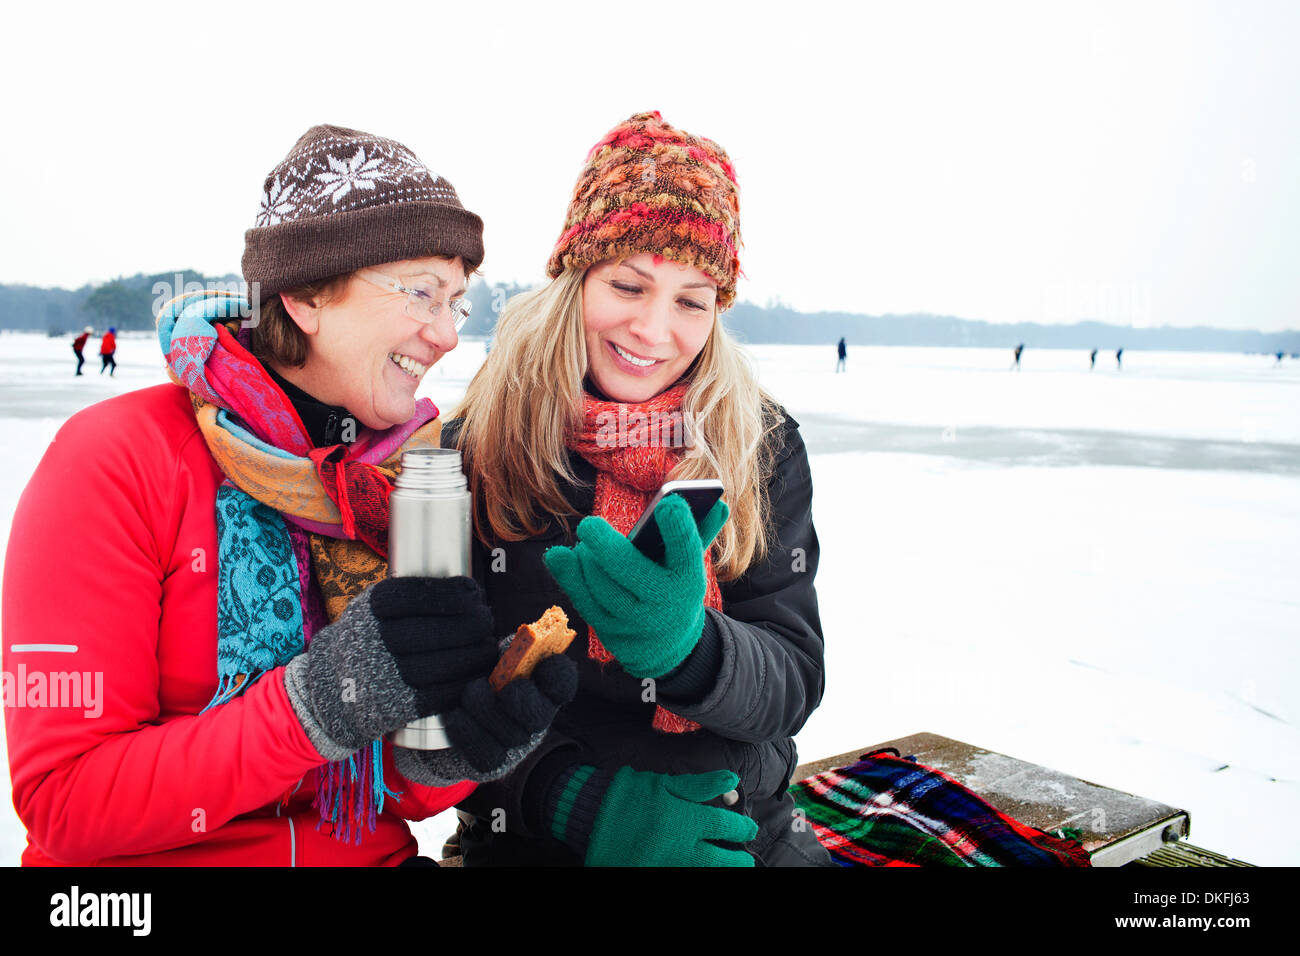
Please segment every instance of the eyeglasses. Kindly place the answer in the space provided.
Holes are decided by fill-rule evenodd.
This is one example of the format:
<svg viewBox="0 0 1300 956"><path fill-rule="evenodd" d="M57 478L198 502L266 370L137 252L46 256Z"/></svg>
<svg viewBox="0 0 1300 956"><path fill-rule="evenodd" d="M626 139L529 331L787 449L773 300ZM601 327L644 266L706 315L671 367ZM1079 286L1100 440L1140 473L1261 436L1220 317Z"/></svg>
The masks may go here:
<svg viewBox="0 0 1300 956"><path fill-rule="evenodd" d="M433 290L419 287L411 288L403 285L396 279L371 270L363 270L356 273L358 277L378 287L405 294L407 298L404 310L406 315L424 324L432 324L440 314L444 306L449 307L455 330L458 334L468 320L472 305L469 299L465 297L453 300L441 300Z"/></svg>

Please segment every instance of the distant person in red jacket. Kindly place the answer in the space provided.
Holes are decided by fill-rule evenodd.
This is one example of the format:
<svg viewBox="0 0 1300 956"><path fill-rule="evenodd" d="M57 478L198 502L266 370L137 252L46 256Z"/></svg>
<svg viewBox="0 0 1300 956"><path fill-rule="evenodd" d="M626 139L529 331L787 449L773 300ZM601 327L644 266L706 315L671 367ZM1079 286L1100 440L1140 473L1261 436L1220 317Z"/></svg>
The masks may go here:
<svg viewBox="0 0 1300 956"><path fill-rule="evenodd" d="M204 291L177 296L159 310L157 332L172 382L128 392L74 414L49 447L17 505L3 580L5 715L14 807L27 830L26 865L402 865L420 861L409 823L447 810L484 781L502 776L540 743L559 706L574 695L577 670L560 654L494 693L487 679L499 656L492 613L473 578L387 577L388 494L404 451L438 446L438 409L415 393L426 371L457 345L467 278L483 261L482 220L462 206L452 186L398 142L337 126L310 129L266 179L261 212L245 238L243 273L259 304L256 315L240 296ZM387 736L416 719L437 714L448 742L438 751L396 747ZM69 561L95 573L68 577Z"/></svg>
<svg viewBox="0 0 1300 956"><path fill-rule="evenodd" d="M115 328L110 327L101 340L101 368L100 375L106 369L110 369L110 378L114 374L116 366L114 355L116 349Z"/></svg>
<svg viewBox="0 0 1300 956"><path fill-rule="evenodd" d="M75 375L79 376L83 374L82 369L84 362L83 350L88 339L93 330L92 326L86 326L83 333L75 338L72 347L77 360Z"/></svg>

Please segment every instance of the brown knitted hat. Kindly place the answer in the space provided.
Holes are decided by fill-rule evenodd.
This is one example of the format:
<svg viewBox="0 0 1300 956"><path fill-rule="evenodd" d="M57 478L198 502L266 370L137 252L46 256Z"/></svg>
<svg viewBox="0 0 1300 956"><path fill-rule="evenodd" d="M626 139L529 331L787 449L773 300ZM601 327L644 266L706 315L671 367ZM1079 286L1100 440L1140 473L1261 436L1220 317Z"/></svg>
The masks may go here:
<svg viewBox="0 0 1300 956"><path fill-rule="evenodd" d="M255 227L246 231L242 268L246 283L258 282L262 298L328 277L387 262L438 255L460 256L468 269L476 269L483 260L482 220L462 206L451 183L430 171L409 149L397 142L355 130L321 124L308 130L265 180L262 201Z"/></svg>
<svg viewBox="0 0 1300 956"><path fill-rule="evenodd" d="M734 170L725 151L711 140L690 135L665 123L657 111L636 114L614 128L591 149L577 183L562 232L546 267L549 275L556 278L566 268L583 268L606 259L649 252L698 268L718 282L718 309L726 309L734 301L741 242L738 215L738 192Z"/></svg>

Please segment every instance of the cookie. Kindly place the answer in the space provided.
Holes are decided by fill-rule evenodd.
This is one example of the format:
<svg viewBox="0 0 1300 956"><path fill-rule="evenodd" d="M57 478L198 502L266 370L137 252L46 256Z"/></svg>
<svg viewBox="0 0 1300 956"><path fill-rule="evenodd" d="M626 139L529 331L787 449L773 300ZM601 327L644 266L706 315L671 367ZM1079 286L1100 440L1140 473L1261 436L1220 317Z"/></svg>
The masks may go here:
<svg viewBox="0 0 1300 956"><path fill-rule="evenodd" d="M489 682L493 689L498 692L516 677L529 677L537 664L545 657L564 652L576 635L568 626L567 615L557 606L551 606L535 623L520 625L509 646L490 675Z"/></svg>

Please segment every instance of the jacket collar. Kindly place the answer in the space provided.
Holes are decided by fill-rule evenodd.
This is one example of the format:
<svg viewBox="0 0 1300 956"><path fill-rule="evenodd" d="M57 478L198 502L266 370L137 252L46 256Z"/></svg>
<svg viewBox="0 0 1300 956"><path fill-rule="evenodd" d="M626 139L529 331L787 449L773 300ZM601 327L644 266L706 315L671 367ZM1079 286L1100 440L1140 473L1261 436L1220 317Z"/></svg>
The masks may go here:
<svg viewBox="0 0 1300 956"><path fill-rule="evenodd" d="M268 365L264 365L265 370L290 400L307 430L313 447L326 447L344 442L345 424L350 419L354 426L345 434L353 442L359 437L360 422L343 407L328 404L320 401L279 374Z"/></svg>

